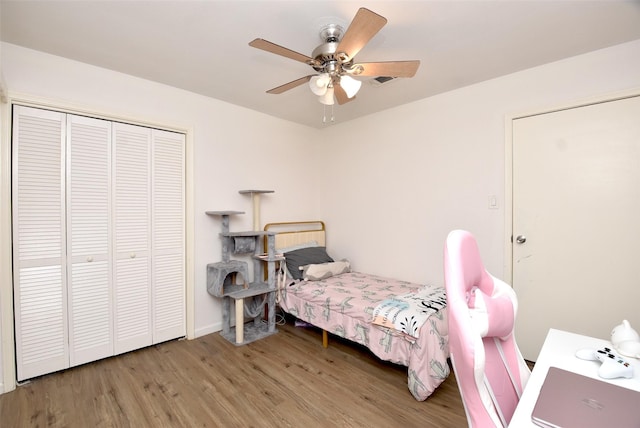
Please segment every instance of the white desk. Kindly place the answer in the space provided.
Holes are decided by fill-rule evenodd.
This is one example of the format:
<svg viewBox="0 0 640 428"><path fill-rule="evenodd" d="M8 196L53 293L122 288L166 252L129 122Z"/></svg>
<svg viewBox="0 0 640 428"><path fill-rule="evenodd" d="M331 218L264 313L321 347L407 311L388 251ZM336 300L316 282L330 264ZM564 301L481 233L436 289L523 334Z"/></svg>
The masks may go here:
<svg viewBox="0 0 640 428"><path fill-rule="evenodd" d="M599 362L581 360L575 357L575 352L580 349L598 349L606 346L611 347L611 342L555 329L550 329L544 343L527 384L509 426L514 428L537 427L531 421L531 414L536 402L539 392L546 377L549 367L552 366L574 372L634 390L640 391L640 361L633 358L626 358L634 367L634 378L630 379L621 378L605 380L598 376Z"/></svg>

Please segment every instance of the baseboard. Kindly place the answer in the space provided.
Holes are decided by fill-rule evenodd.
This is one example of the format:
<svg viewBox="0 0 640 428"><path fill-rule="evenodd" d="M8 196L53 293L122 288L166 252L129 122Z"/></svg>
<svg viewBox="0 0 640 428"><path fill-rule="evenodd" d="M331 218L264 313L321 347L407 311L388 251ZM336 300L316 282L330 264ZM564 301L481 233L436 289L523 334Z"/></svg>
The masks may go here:
<svg viewBox="0 0 640 428"><path fill-rule="evenodd" d="M195 337L197 338L205 335L214 333L218 332L222 330L222 324L221 322L219 323L212 324L199 328L198 327L195 331Z"/></svg>

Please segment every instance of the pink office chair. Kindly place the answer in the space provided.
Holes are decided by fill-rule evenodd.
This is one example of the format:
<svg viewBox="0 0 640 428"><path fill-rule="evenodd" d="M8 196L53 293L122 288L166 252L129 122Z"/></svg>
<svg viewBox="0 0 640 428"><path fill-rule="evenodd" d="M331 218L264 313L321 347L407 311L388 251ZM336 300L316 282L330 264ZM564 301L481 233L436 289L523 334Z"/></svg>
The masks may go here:
<svg viewBox="0 0 640 428"><path fill-rule="evenodd" d="M449 344L452 363L470 428L506 427L511 419L523 390L530 375L530 371L517 346L513 332L517 306L517 300L514 290L507 284L488 273L483 265L475 239L468 231L454 230L447 237L444 252L444 269L449 331Z"/></svg>

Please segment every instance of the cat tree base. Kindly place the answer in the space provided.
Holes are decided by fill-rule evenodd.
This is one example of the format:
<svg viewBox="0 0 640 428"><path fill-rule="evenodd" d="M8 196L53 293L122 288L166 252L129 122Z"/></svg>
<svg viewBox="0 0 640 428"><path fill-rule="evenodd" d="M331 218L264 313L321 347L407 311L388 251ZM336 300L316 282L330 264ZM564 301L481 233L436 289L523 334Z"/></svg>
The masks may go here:
<svg viewBox="0 0 640 428"><path fill-rule="evenodd" d="M230 328L228 332L221 332L221 336L237 346L244 345L278 333L278 330L269 331L269 326L266 324L261 322L257 325L253 320L243 325L242 331L243 341L237 342L236 326Z"/></svg>

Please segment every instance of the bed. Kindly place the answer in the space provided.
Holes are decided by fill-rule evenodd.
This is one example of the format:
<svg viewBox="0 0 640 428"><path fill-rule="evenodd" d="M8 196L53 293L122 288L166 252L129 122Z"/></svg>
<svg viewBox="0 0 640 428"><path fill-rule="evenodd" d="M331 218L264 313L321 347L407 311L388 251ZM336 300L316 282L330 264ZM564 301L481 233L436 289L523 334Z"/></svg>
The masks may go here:
<svg viewBox="0 0 640 428"><path fill-rule="evenodd" d="M329 333L347 339L365 346L381 359L406 366L408 370L408 388L412 395L419 401L427 399L449 374L448 357L448 333L446 317L446 301L443 287L419 284L352 271L348 260L334 260L327 252L325 242L325 224L321 221L268 223L264 230L274 232L276 252L283 254L285 259L278 280L277 302L282 311L323 330L323 347L328 347Z"/></svg>

